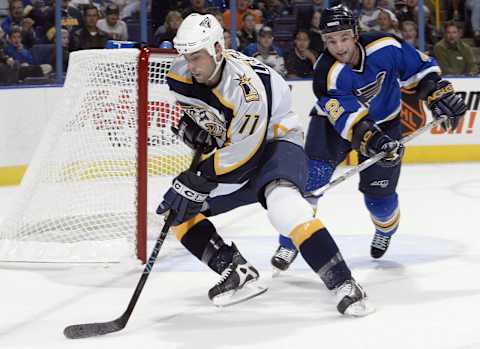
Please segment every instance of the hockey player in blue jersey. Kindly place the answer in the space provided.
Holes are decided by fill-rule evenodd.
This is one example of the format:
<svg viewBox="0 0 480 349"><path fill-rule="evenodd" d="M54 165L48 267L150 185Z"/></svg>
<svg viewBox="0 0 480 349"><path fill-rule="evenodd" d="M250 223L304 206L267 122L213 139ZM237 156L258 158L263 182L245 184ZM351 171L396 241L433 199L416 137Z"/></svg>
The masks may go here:
<svg viewBox="0 0 480 349"><path fill-rule="evenodd" d="M381 258L387 250L391 239L399 226L400 212L396 189L399 177L404 147L399 142L401 135L400 111L401 87L417 89L420 99L426 100L434 118L447 117L442 125L443 129L454 129L466 111L466 107L462 99L454 93L452 85L440 77L440 69L435 61L399 38L390 34L371 32L358 34L356 21L349 9L340 5L325 9L322 13L320 26L326 49L316 62L314 69L313 88L318 101L312 111L305 147L309 162L309 176L306 191L312 191L328 183L337 165L344 160L352 148L358 152L360 162L382 151L387 152L387 156L374 165L360 173L359 189L364 197L364 201L375 227L375 231L370 250L372 258ZM288 238L280 237L280 245L272 258L272 265L277 269L286 270L296 257L297 251Z"/></svg>
<svg viewBox="0 0 480 349"><path fill-rule="evenodd" d="M226 244L209 218L247 204L258 202L265 208L270 222L280 232L290 237L307 263L325 284L328 289L334 291L338 299L337 310L342 314L358 316L367 315L371 310L366 299L366 294L353 277L335 242L325 226L315 217L312 209L303 196L307 177L308 162L303 147L303 132L298 115L291 110L291 92L285 80L271 68L257 60L233 50L224 50L223 29L212 15L191 14L184 19L173 42L180 56L172 65L167 76L167 82L174 97L182 106L184 112L178 126L177 135L191 148L204 150L205 156L195 171L187 170L177 176L157 209L158 214L175 211L174 230L177 238L187 250L220 276L219 282L209 290L208 295L213 304L224 306L245 300L258 295L265 291L258 282L259 272L241 254L233 243Z"/></svg>

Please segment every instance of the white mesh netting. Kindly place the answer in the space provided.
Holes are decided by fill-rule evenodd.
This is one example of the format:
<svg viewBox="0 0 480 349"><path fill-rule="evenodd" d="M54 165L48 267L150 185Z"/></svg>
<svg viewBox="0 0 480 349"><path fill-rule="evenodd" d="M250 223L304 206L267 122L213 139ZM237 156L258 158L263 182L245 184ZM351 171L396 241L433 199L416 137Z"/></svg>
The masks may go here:
<svg viewBox="0 0 480 349"><path fill-rule="evenodd" d="M71 54L63 98L58 104L55 112L46 128L45 133L21 184L21 193L0 227L0 259L22 261L119 261L136 255L136 222L137 184L136 167L137 149L137 70L139 50L135 49L97 50L82 51ZM180 112L169 96L165 76L173 60L173 55L151 54L148 66L149 81L148 124L148 229L159 231L162 221L154 212L173 175L188 167L191 155L190 150L173 135L169 127L179 119Z"/></svg>

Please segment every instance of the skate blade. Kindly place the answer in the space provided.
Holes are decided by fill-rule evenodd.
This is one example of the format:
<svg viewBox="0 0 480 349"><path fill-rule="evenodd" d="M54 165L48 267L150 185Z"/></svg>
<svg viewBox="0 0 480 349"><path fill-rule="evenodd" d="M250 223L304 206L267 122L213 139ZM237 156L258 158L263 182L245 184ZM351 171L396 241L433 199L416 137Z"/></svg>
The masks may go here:
<svg viewBox="0 0 480 349"><path fill-rule="evenodd" d="M212 300L215 306L220 307L225 307L240 303L255 297L264 293L268 290L268 287L260 285L256 282L251 282L246 284L240 289L235 291L231 291L215 297Z"/></svg>
<svg viewBox="0 0 480 349"><path fill-rule="evenodd" d="M276 278L276 277L280 276L283 271L284 270L279 269L275 267L273 267L272 272L272 278Z"/></svg>
<svg viewBox="0 0 480 349"><path fill-rule="evenodd" d="M353 303L349 306L345 311L344 315L352 317L363 317L371 314L375 312L376 310L368 301L364 300Z"/></svg>

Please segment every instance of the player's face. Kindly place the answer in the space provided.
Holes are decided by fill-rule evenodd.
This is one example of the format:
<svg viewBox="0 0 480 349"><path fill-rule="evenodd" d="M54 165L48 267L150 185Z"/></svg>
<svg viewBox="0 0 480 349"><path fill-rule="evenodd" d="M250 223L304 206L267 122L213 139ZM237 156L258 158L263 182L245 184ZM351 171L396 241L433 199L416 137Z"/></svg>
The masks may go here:
<svg viewBox="0 0 480 349"><path fill-rule="evenodd" d="M184 55L187 62L187 68L191 73L194 78L200 83L206 83L213 73L215 69L215 63L213 58L204 48L202 50Z"/></svg>
<svg viewBox="0 0 480 349"><path fill-rule="evenodd" d="M337 60L344 64L355 64L354 60L356 56L356 50L358 49L356 46L356 39L354 34L352 30L343 31L325 34L323 35L323 39L328 50Z"/></svg>

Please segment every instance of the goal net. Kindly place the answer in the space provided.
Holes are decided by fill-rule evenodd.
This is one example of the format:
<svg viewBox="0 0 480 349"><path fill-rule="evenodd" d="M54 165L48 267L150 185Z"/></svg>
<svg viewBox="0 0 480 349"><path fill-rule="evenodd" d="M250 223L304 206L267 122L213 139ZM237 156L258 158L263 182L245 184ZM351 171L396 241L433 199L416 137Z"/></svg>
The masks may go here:
<svg viewBox="0 0 480 349"><path fill-rule="evenodd" d="M63 90L64 94L48 124L41 142L23 179L17 200L12 202L11 211L0 226L0 259L19 261L121 261L127 258L138 258L145 261L147 231L158 235L164 219L154 213L171 181L172 176L187 168L190 162L191 152L171 131L171 126L176 124L180 116L180 109L169 94L165 77L176 54L165 50L135 49L89 50L71 53L68 71Z"/></svg>

